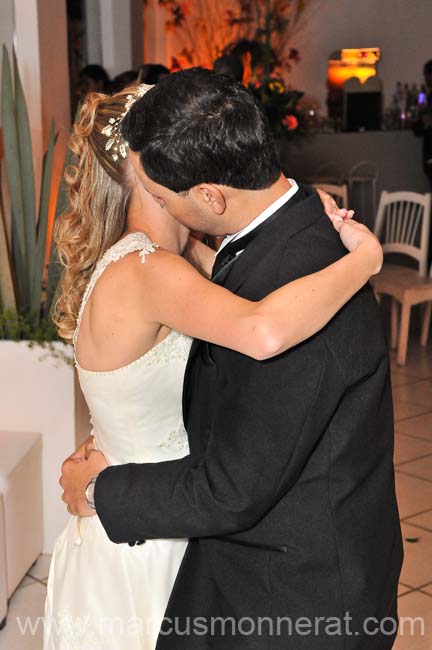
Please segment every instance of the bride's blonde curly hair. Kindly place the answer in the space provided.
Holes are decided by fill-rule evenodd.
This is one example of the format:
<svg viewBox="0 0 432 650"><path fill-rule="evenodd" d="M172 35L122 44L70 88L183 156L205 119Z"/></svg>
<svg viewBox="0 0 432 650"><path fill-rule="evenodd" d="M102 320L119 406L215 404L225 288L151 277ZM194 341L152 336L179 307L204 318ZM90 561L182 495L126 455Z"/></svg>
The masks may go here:
<svg viewBox="0 0 432 650"><path fill-rule="evenodd" d="M128 96L135 91L133 86L112 96L96 93L89 94L81 107L75 123L69 145L76 157L75 163L67 168L65 175L69 193L69 210L58 218L55 233L55 238L60 260L64 268L60 283L60 294L54 308L53 319L62 338L71 341L76 327L79 310L83 294L97 263L108 249L119 240L125 229L127 220L127 210L130 193L127 181L127 163L121 156L114 161L112 150L105 150L109 138L101 130L108 125L110 118L118 118L124 114Z"/></svg>

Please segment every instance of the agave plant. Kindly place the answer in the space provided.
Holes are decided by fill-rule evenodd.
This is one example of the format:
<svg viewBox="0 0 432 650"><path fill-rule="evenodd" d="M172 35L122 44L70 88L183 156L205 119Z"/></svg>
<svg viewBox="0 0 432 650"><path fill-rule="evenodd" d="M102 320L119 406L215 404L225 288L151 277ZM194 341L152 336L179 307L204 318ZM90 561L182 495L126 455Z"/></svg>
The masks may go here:
<svg viewBox="0 0 432 650"><path fill-rule="evenodd" d="M15 314L16 310L16 302L9 247L6 234L6 227L2 203L0 199L0 310L8 310Z"/></svg>
<svg viewBox="0 0 432 650"><path fill-rule="evenodd" d="M11 64L7 48L3 46L1 93L1 110L3 133L3 144L6 167L7 187L11 208L11 235L9 243L5 226L4 214L0 215L0 304L1 308L24 317L31 322L35 331L40 325L41 321L49 316L55 289L58 265L52 262L46 270L47 248L47 232L53 161L56 138L54 123L51 124L47 150L44 156L39 205L36 207L35 181L28 111L15 55ZM52 249L51 258L56 253Z"/></svg>

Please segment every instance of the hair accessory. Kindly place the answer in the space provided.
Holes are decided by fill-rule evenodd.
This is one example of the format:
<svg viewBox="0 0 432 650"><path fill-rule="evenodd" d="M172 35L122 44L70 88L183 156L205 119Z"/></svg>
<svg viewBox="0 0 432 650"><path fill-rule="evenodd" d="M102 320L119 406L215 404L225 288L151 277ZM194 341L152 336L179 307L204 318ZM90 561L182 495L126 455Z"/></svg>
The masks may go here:
<svg viewBox="0 0 432 650"><path fill-rule="evenodd" d="M124 118L135 102L153 87L153 85L141 84L136 87L136 91L132 94L127 95L124 112L116 118L112 117L109 120L107 125L101 130L102 134L109 138L105 146L105 150L111 152L111 156L116 163L120 155L124 160L127 156L128 143L122 137L120 129L121 124Z"/></svg>

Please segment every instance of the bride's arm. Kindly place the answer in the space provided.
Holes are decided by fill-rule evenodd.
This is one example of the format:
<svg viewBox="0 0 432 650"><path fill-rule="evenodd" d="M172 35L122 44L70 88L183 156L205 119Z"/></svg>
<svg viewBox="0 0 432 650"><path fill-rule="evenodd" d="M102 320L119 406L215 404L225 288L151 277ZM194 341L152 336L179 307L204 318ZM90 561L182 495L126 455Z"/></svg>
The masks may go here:
<svg viewBox="0 0 432 650"><path fill-rule="evenodd" d="M382 262L382 250L377 239L365 228L354 221L342 226L341 236L347 248L354 249L351 253L321 271L294 281L282 287L260 301L254 302L244 299L205 279L184 259L165 250L160 250L147 257L141 271L140 289L147 318L194 337L232 349L259 360L270 358L294 346L313 335L327 324L348 300L380 269Z"/></svg>
<svg viewBox="0 0 432 650"><path fill-rule="evenodd" d="M193 236L190 236L186 247L183 253L184 258L188 261L205 277L210 278L215 259L216 251L211 248L198 239ZM324 211L338 230L337 223L340 219L348 221L354 214L353 210L342 209L338 207L332 196L320 189L316 189L323 204Z"/></svg>
<svg viewBox="0 0 432 650"><path fill-rule="evenodd" d="M183 257L189 262L205 277L209 279L211 276L211 272L215 261L216 251L211 248L199 240L192 236L190 236L185 249L183 252Z"/></svg>

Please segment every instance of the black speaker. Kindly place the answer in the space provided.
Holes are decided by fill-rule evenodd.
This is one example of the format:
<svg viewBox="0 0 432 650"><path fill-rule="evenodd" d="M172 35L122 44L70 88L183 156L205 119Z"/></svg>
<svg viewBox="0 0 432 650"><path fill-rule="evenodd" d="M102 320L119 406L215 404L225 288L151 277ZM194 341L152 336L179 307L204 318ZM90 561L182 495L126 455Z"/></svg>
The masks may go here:
<svg viewBox="0 0 432 650"><path fill-rule="evenodd" d="M380 130L382 118L382 92L347 92L345 98L345 103L344 130L348 131L371 130Z"/></svg>

